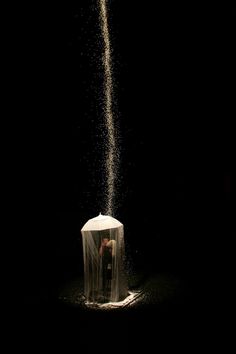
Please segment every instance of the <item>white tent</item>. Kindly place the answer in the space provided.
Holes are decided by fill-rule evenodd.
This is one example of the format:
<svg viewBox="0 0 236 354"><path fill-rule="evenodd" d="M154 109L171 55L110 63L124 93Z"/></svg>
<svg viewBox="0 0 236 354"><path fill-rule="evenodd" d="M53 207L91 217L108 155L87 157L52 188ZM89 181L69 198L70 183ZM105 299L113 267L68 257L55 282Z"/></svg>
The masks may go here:
<svg viewBox="0 0 236 354"><path fill-rule="evenodd" d="M111 216L99 214L100 215L87 221L81 230L83 242L84 268L84 290L87 300L91 302L113 302L123 300L127 295L127 285L124 272L124 231L123 224Z"/></svg>
<svg viewBox="0 0 236 354"><path fill-rule="evenodd" d="M98 216L88 220L81 230L82 232L85 231L98 231L107 229L111 229L121 227L124 225L121 223L116 219L112 217L107 215L102 215L101 212Z"/></svg>

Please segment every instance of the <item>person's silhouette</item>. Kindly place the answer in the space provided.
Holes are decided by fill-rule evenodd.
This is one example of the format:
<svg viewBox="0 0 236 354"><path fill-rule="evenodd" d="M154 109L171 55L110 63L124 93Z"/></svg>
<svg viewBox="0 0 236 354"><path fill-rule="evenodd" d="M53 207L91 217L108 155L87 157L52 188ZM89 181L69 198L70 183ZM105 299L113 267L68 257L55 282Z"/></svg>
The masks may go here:
<svg viewBox="0 0 236 354"><path fill-rule="evenodd" d="M109 296L109 293L111 289L112 268L112 248L107 245L110 241L108 237L104 237L102 240L101 245L99 251L99 255L101 256L102 260L102 280L103 294L105 298Z"/></svg>

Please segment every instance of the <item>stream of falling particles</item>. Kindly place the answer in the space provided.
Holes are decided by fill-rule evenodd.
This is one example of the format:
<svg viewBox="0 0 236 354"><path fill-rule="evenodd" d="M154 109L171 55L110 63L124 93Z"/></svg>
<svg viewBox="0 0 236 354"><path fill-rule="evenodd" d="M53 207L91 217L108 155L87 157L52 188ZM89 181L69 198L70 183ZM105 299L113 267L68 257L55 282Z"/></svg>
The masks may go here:
<svg viewBox="0 0 236 354"><path fill-rule="evenodd" d="M105 205L105 214L109 215L113 215L114 211L115 187L115 181L117 174L117 168L119 156L116 141L116 136L113 113L113 91L112 72L111 49L108 20L107 11L107 0L98 0L99 5L100 21L101 30L103 42L103 58L102 58L104 74L104 115L106 131L106 145L105 158L106 180L106 189L105 194L106 198Z"/></svg>

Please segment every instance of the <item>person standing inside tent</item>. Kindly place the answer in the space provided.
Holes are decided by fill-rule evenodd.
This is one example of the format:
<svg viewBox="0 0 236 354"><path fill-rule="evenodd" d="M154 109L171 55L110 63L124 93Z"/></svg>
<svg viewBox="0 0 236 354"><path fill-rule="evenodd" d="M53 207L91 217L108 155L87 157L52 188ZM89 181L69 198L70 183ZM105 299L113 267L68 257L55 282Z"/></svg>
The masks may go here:
<svg viewBox="0 0 236 354"><path fill-rule="evenodd" d="M108 297L111 290L112 269L112 258L114 254L114 245L115 241L114 240L110 240L109 236L104 236L106 237L103 237L99 251L99 254L101 258L102 262L102 281L103 293L104 297Z"/></svg>

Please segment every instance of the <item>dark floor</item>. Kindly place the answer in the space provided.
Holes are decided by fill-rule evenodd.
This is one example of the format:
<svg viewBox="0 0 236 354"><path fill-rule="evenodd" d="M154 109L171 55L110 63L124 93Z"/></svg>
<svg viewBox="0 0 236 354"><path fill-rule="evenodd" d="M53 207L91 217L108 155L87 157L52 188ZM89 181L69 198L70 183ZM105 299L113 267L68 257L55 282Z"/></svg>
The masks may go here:
<svg viewBox="0 0 236 354"><path fill-rule="evenodd" d="M188 280L166 273L145 275L141 273L130 278L130 288L134 291L142 291L143 295L139 301L123 308L111 310L102 310L92 309L85 306L82 294L83 284L83 278L76 278L64 283L58 290L56 297L51 297L42 291L38 294L28 294L25 298L25 324L27 324L28 337L33 341L34 352L45 353L63 352L68 353L83 352L87 353L96 352L106 352L114 349L119 351L124 350L132 352L144 347L146 352L153 351L153 348L160 348L164 346L166 351L170 348L181 348L191 352L191 349L198 348L203 341L214 343L217 338L216 334L219 330L219 309L215 310L217 315L213 317L212 306L207 304L208 298L205 294L200 298L200 291L196 292ZM211 332L214 327L216 331ZM201 300L205 296L204 302Z"/></svg>

